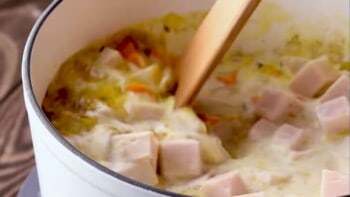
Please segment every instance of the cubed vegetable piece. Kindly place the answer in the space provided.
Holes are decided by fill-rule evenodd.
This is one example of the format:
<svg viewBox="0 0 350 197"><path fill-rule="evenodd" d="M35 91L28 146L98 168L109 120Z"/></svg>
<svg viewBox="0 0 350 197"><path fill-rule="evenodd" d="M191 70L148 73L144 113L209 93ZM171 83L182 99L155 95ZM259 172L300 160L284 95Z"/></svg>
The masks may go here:
<svg viewBox="0 0 350 197"><path fill-rule="evenodd" d="M202 163L200 149L200 145L198 141L190 139L175 139L173 140L165 140L161 141L160 146L160 165L161 173L164 177L168 179L187 178L192 178L197 176L202 173Z"/></svg>
<svg viewBox="0 0 350 197"><path fill-rule="evenodd" d="M143 132L141 133L136 133L128 134L116 135L112 137L112 143L111 147L110 158L112 162L125 161L149 161L152 165L155 170L156 168L158 153L158 143L151 132Z"/></svg>
<svg viewBox="0 0 350 197"><path fill-rule="evenodd" d="M206 124L210 125L214 125L220 123L222 120L223 119L219 116L203 113L199 113L198 115L200 119L206 123Z"/></svg>
<svg viewBox="0 0 350 197"><path fill-rule="evenodd" d="M303 68L299 70L292 80L290 86L293 91L298 94L308 97L313 97L322 89L333 82L337 78L338 74L336 70L332 66L330 62L327 57L323 56L317 59L309 61Z"/></svg>
<svg viewBox="0 0 350 197"><path fill-rule="evenodd" d="M162 71L159 65L155 64L139 70L133 73L128 77L128 81L131 83L135 83L136 82L142 84L147 84L152 87L157 87L160 82L162 75Z"/></svg>
<svg viewBox="0 0 350 197"><path fill-rule="evenodd" d="M284 120L290 116L294 115L299 112L302 108L302 104L300 100L299 100L293 95L285 91L279 89L268 87L270 88L265 88L260 99L259 100L256 107L257 112L266 119L277 122L280 122Z"/></svg>
<svg viewBox="0 0 350 197"><path fill-rule="evenodd" d="M105 47L101 52L94 64L96 66L104 66L115 67L122 63L123 62L123 58L120 53L116 50L111 48Z"/></svg>
<svg viewBox="0 0 350 197"><path fill-rule="evenodd" d="M173 132L183 132L202 133L206 133L206 127L205 125L190 108L180 108L182 109L177 109L168 115L166 122L169 129Z"/></svg>
<svg viewBox="0 0 350 197"><path fill-rule="evenodd" d="M273 142L274 144L280 146L278 147L283 147L287 149L288 150L300 150L302 145L305 140L305 137L304 130L293 126L288 124L285 124L278 128L273 137Z"/></svg>
<svg viewBox="0 0 350 197"><path fill-rule="evenodd" d="M93 158L99 161L107 159L108 155L108 152L110 148L112 132L107 128L102 125L101 126L97 126L93 128L91 132L87 133L84 133L80 135L71 136L67 138L74 146L79 147L79 149Z"/></svg>
<svg viewBox="0 0 350 197"><path fill-rule="evenodd" d="M265 193L263 192L259 192L257 193L253 193L241 195L236 195L232 197L265 197Z"/></svg>
<svg viewBox="0 0 350 197"><path fill-rule="evenodd" d="M154 186L154 185L158 184L158 178L156 172L150 161L143 160L145 161L136 161L132 162L122 161L114 163L111 167L111 169L122 175L123 175L129 178L140 182L146 184Z"/></svg>
<svg viewBox="0 0 350 197"><path fill-rule="evenodd" d="M126 57L127 60L136 66L142 68L144 68L147 64L146 60L143 55L139 52L134 52L132 53L127 56Z"/></svg>
<svg viewBox="0 0 350 197"><path fill-rule="evenodd" d="M320 99L321 102L325 102L336 98L339 97L344 96L348 99L350 99L350 80L348 75L346 74L344 74L335 81L322 96Z"/></svg>
<svg viewBox="0 0 350 197"><path fill-rule="evenodd" d="M200 135L198 138L200 143L202 156L204 161L211 164L216 164L221 163L229 159L230 157L229 153L226 151L222 144L221 140L217 137L216 136Z"/></svg>
<svg viewBox="0 0 350 197"><path fill-rule="evenodd" d="M249 138L253 140L257 140L261 139L270 135L277 129L277 125L265 119L261 119L257 122L256 122L250 130L249 134Z"/></svg>
<svg viewBox="0 0 350 197"><path fill-rule="evenodd" d="M291 73L295 73L299 71L305 64L306 62L307 64L308 59L302 57L286 56L287 57L282 57L281 62L282 66L286 67Z"/></svg>
<svg viewBox="0 0 350 197"><path fill-rule="evenodd" d="M144 84L140 83L133 83L129 84L126 84L126 91L138 94L148 95L150 96L154 96L155 91L154 88L149 85Z"/></svg>
<svg viewBox="0 0 350 197"><path fill-rule="evenodd" d="M127 36L117 44L116 49L124 56L122 57L126 57L130 54L137 52L138 48L136 40L132 37L131 36Z"/></svg>
<svg viewBox="0 0 350 197"><path fill-rule="evenodd" d="M348 131L350 126L350 106L348 99L344 96L326 102L318 105L317 107L316 105L316 112L321 125L326 135L330 135L339 133L340 132Z"/></svg>
<svg viewBox="0 0 350 197"><path fill-rule="evenodd" d="M146 66L146 62L145 59L141 53L140 53L138 44L134 38L130 36L126 36L116 47L119 52L120 50L120 52L125 59L137 66L142 68Z"/></svg>
<svg viewBox="0 0 350 197"><path fill-rule="evenodd" d="M216 79L220 82L224 84L225 85L231 85L236 83L237 81L237 71L231 71L233 72L218 75Z"/></svg>
<svg viewBox="0 0 350 197"><path fill-rule="evenodd" d="M202 195L204 197L231 197L234 195L239 195L247 193L247 188L244 182L241 178L239 174L236 172L230 172L217 176L210 179L204 183L201 189Z"/></svg>
<svg viewBox="0 0 350 197"><path fill-rule="evenodd" d="M165 114L166 112L166 108L162 104L150 102L140 101L129 101L124 104L124 107L131 121L136 121L155 120L161 120Z"/></svg>
<svg viewBox="0 0 350 197"><path fill-rule="evenodd" d="M340 173L328 170L327 171L326 169L322 171L321 190L321 197L336 197L348 195L350 194L349 184L350 186L349 176L347 175L340 174Z"/></svg>
<svg viewBox="0 0 350 197"><path fill-rule="evenodd" d="M167 92L174 84L174 80L175 82L172 69L169 67L165 67L163 71L161 80L160 80L158 88L160 92Z"/></svg>

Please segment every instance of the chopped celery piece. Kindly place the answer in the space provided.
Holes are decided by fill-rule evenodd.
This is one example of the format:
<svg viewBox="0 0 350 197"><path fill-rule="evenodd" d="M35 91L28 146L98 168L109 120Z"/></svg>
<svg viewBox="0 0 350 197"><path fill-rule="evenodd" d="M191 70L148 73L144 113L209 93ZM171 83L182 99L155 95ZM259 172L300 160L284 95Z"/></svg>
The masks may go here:
<svg viewBox="0 0 350 197"><path fill-rule="evenodd" d="M94 63L93 66L101 66L116 67L123 62L123 58L120 53L116 50L111 48L105 47L102 51L97 59Z"/></svg>
<svg viewBox="0 0 350 197"><path fill-rule="evenodd" d="M152 65L147 67L130 74L127 80L127 84L138 83L142 84L146 84L151 87L152 87L153 90L157 91L156 87L157 87L162 77L162 70L158 64L154 64Z"/></svg>
<svg viewBox="0 0 350 197"><path fill-rule="evenodd" d="M172 70L170 67L166 67L163 72L162 78L161 79L159 83L159 90L161 93L165 93L166 92L174 85L175 81Z"/></svg>
<svg viewBox="0 0 350 197"><path fill-rule="evenodd" d="M122 93L120 89L117 84L112 82L107 81L105 82L100 82L95 88L89 87L81 91L80 94L83 98L86 98L99 100L106 103L110 106L115 106L117 98L122 96Z"/></svg>
<svg viewBox="0 0 350 197"><path fill-rule="evenodd" d="M62 111L59 115L59 119L54 119L52 122L55 127L60 130L60 132L64 135L78 134L82 132L90 130L90 129L96 125L98 119L90 117L81 115L68 111Z"/></svg>
<svg viewBox="0 0 350 197"><path fill-rule="evenodd" d="M181 109L177 109L170 114L168 116L165 121L168 127L171 132L177 132L202 133L206 133L207 131L205 124L199 119L192 109L188 108L179 108Z"/></svg>
<svg viewBox="0 0 350 197"><path fill-rule="evenodd" d="M199 134L198 139L200 143L202 154L204 161L211 164L216 164L221 163L225 161L230 158L230 155L229 154L222 145L221 140L218 138L214 136L204 135L200 135Z"/></svg>

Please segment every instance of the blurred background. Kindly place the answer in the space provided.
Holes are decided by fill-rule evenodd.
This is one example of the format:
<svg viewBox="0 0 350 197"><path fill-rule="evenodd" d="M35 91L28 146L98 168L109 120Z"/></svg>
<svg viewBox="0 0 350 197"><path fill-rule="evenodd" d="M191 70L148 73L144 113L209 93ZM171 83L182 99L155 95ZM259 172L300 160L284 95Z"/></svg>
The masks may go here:
<svg viewBox="0 0 350 197"><path fill-rule="evenodd" d="M35 21L42 11L52 1L48 0L0 0L0 197L15 197L21 185L26 177L35 165L27 118L22 96L22 87L20 75L21 70L20 67L22 51L27 37Z"/></svg>

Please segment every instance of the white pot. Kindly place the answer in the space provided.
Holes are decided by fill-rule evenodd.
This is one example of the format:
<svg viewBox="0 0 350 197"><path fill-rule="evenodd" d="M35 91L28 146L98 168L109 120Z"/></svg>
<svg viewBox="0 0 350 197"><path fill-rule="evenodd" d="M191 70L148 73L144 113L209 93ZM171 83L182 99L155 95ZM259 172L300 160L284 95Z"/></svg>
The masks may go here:
<svg viewBox="0 0 350 197"><path fill-rule="evenodd" d="M72 146L53 128L40 107L42 101L49 83L62 62L69 56L92 41L110 34L127 25L133 23L172 12L184 13L209 8L215 0L97 0L57 0L50 5L37 22L30 35L24 52L22 77L23 78L25 102L29 118L42 197L94 197L173 196L182 196L176 194L160 190L128 179L100 165L87 157ZM293 26L297 26L292 30L303 35L314 36L327 40L334 34L344 35L348 44L349 40L349 0L319 0L315 1L299 0L288 1L284 0L264 0L235 45L245 51L262 49L270 51L284 43L284 39ZM264 18L274 23L264 35L256 35L261 24L259 15L264 16L263 8L269 11L270 19ZM282 13L289 13L287 19L282 20ZM277 7L272 6L271 2L276 2ZM344 53L349 53L347 49Z"/></svg>

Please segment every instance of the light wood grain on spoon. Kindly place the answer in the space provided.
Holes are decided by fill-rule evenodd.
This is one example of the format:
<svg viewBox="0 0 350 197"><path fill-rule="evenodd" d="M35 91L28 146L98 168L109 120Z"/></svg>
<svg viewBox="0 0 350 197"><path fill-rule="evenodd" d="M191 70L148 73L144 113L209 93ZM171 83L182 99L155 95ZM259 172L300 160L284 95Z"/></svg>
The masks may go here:
<svg viewBox="0 0 350 197"><path fill-rule="evenodd" d="M217 0L217 1L201 24L188 46L184 54L181 58L178 67L179 85L176 94L176 106L179 107L191 104L204 83L217 64L218 64L237 36L253 12L260 2L260 0Z"/></svg>

